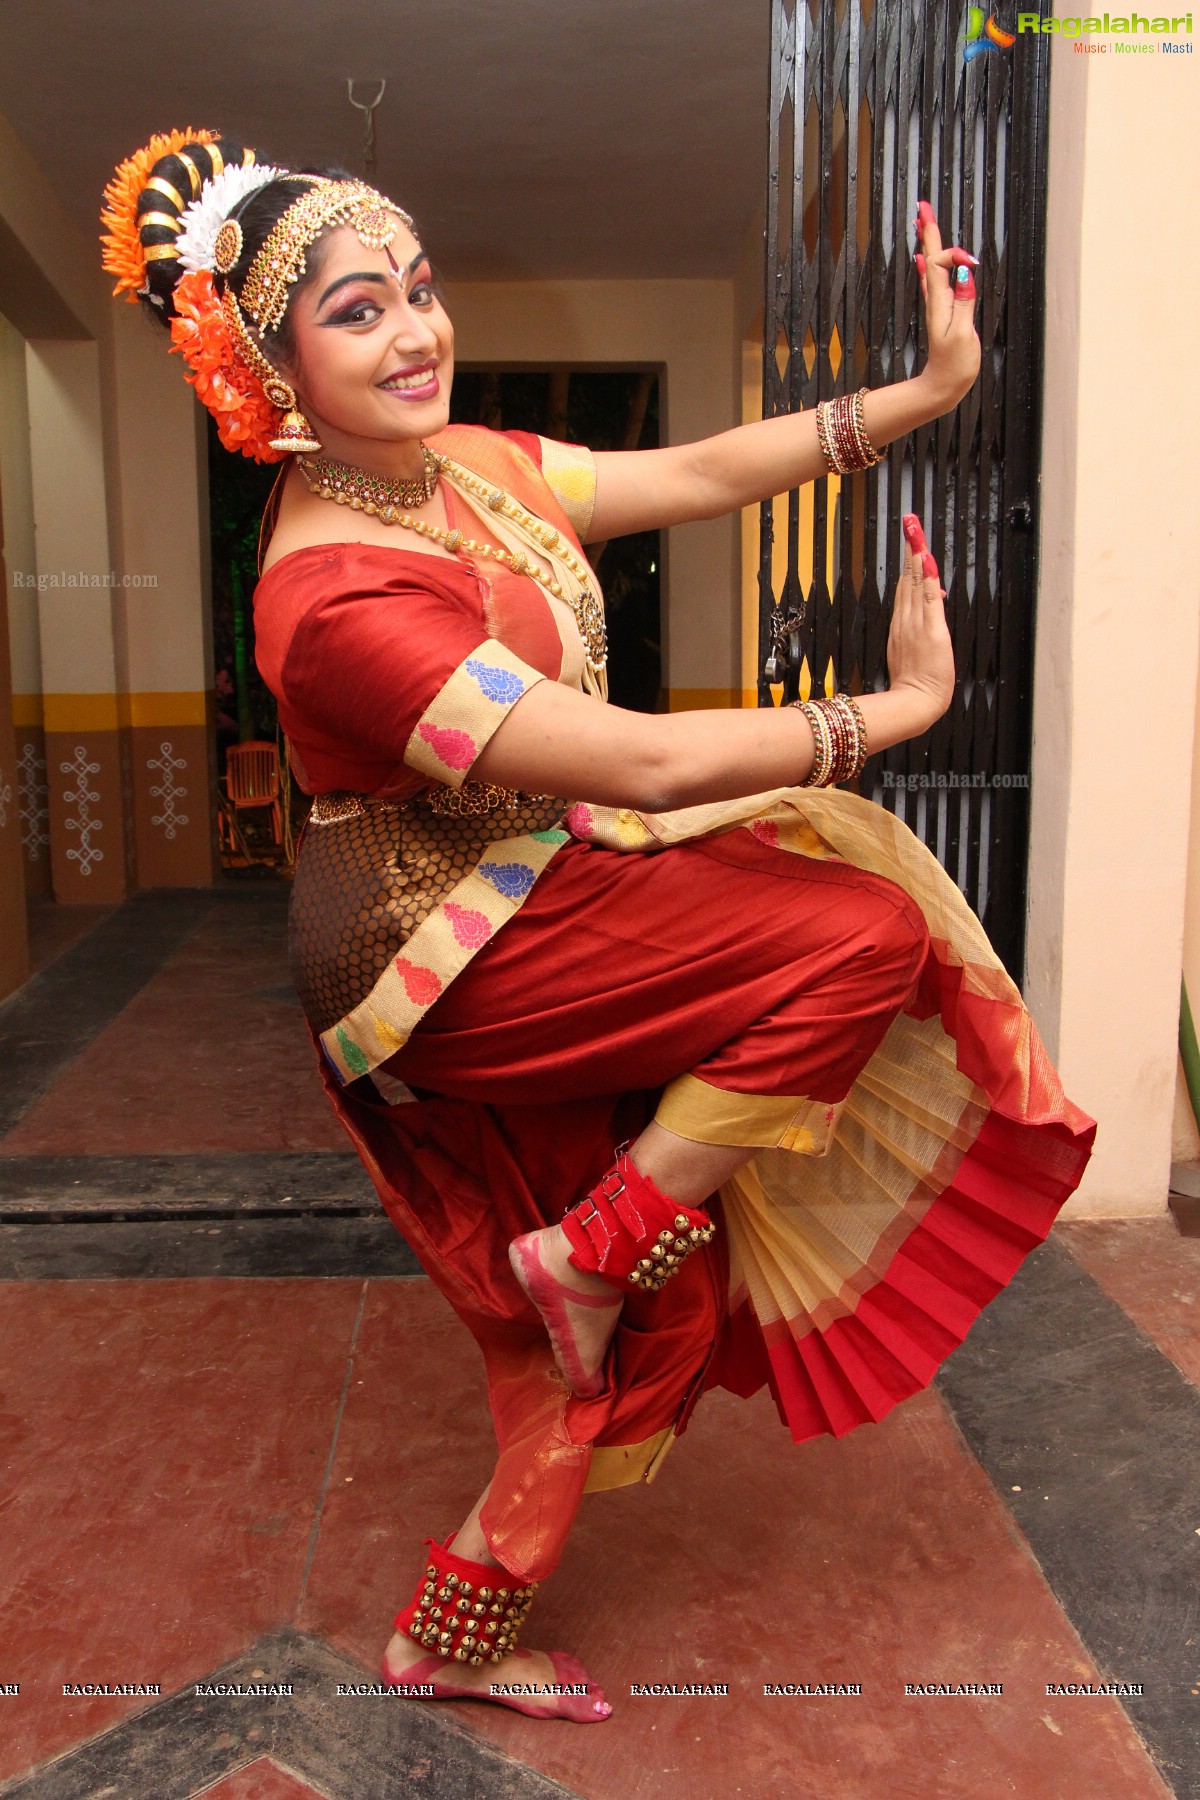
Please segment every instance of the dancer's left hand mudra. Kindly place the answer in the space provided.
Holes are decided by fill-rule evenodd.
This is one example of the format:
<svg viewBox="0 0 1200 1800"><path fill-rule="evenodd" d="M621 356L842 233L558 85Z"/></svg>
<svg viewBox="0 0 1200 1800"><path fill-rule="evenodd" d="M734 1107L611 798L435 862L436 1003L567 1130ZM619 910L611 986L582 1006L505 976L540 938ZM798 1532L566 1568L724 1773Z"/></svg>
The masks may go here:
<svg viewBox="0 0 1200 1800"><path fill-rule="evenodd" d="M695 442L647 450L597 452L595 498L589 533L591 541L721 516L829 475L831 467L819 440L814 406L743 425ZM982 352L975 328L974 256L958 246L944 248L931 206L921 200L914 225L917 235L915 257L924 303L928 355L923 367L887 385L864 389L862 417L867 440L874 451L955 409L976 380ZM851 391L860 378L844 367L843 380Z"/></svg>
<svg viewBox="0 0 1200 1800"><path fill-rule="evenodd" d="M921 200L915 225L920 248L914 258L920 281L925 310L928 357L921 374L932 400L945 400L939 411L948 411L964 397L977 378L981 360L981 347L974 321L976 291L972 273L978 261L959 247L944 249L937 221L928 202Z"/></svg>

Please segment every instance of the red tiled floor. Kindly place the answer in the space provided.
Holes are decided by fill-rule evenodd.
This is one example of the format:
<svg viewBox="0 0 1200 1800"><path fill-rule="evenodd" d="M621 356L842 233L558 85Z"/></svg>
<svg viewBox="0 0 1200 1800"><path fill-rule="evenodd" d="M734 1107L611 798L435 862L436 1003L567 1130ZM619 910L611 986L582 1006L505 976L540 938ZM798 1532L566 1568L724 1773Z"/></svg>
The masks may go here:
<svg viewBox="0 0 1200 1800"><path fill-rule="evenodd" d="M320 1085L313 1048L291 990L280 916L233 918L222 912L189 938L0 1143L0 1154L119 1154L221 1151L348 1150L349 1141L334 1117Z"/></svg>
<svg viewBox="0 0 1200 1800"><path fill-rule="evenodd" d="M845 1440L793 1447L765 1396L747 1404L721 1392L707 1397L655 1483L589 1497L559 1572L539 1591L529 1643L574 1650L617 1705L613 1719L591 1728L538 1722L474 1702L446 1706L464 1725L592 1800L741 1795L757 1800L867 1800L867 1796L1044 1800L1162 1800L1167 1791L1115 1699L1047 1699L1046 1682L1099 1678L1001 1504L932 1391ZM396 1607L407 1600L421 1561L421 1538L456 1527L489 1474L491 1441L478 1353L438 1297L424 1286L372 1283L301 1625L355 1654L374 1675ZM729 1698L631 1698L629 1682L729 1682ZM763 1682L862 1682L861 1698L764 1698ZM1003 1682L1002 1698L906 1698L905 1682Z"/></svg>
<svg viewBox="0 0 1200 1800"><path fill-rule="evenodd" d="M190 1800L328 1800L325 1795L284 1768L272 1758L263 1757L222 1779L214 1785L196 1791Z"/></svg>
<svg viewBox="0 0 1200 1800"><path fill-rule="evenodd" d="M20 1680L20 1698L7 1699L0 1780L154 1703L141 1697L63 1697L63 1681L161 1683L164 1695L198 1679L295 1612L363 1283L353 1280L196 1280L6 1283L0 1317L0 1371L4 1554L0 1584L5 1680Z"/></svg>
<svg viewBox="0 0 1200 1800"><path fill-rule="evenodd" d="M1200 1386L1200 1239L1182 1237L1169 1212L1157 1217L1110 1221L1075 1221L1055 1227L1079 1263L1195 1385Z"/></svg>

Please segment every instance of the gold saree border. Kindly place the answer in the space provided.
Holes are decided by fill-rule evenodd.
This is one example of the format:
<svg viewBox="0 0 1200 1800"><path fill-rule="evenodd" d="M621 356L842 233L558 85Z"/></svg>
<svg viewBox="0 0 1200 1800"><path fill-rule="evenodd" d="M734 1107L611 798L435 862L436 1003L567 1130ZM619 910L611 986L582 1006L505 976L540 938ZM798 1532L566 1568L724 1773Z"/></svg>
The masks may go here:
<svg viewBox="0 0 1200 1800"><path fill-rule="evenodd" d="M630 1445L594 1445L583 1491L587 1493L607 1490L654 1479L676 1437L675 1427L671 1424L650 1437Z"/></svg>
<svg viewBox="0 0 1200 1800"><path fill-rule="evenodd" d="M591 450L581 445L569 445L550 438L540 437L541 473L567 517L581 545L589 529L594 508L596 485L595 463Z"/></svg>
<svg viewBox="0 0 1200 1800"><path fill-rule="evenodd" d="M680 1136L701 1142L761 1148L781 1148L808 1155L824 1155L830 1150L838 1121L847 1101L819 1102L807 1096L763 1096L724 1090L688 1072L666 1085L655 1114L655 1122Z"/></svg>
<svg viewBox="0 0 1200 1800"><path fill-rule="evenodd" d="M319 1037L322 1046L342 1082L370 1073L403 1046L428 1010L472 957L519 908L555 852L570 840L567 831L550 828L490 842L478 862L409 936L402 949L389 963L365 999Z"/></svg>
<svg viewBox="0 0 1200 1800"><path fill-rule="evenodd" d="M455 789L461 788L471 766L518 699L547 677L498 640L485 637L455 668L419 718L405 746L404 760L409 766Z"/></svg>

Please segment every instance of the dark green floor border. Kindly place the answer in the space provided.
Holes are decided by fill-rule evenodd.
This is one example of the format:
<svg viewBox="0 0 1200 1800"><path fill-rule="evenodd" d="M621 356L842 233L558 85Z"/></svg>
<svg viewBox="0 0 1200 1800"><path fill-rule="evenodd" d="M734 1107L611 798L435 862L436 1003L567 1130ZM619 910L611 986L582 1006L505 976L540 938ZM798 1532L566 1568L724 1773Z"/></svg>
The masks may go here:
<svg viewBox="0 0 1200 1800"><path fill-rule="evenodd" d="M935 1381L963 1436L1029 1543L1050 1587L1105 1681L1144 1685L1144 1694L1119 1699L1177 1800L1200 1800L1200 1473L1200 1393L1054 1237L1027 1259L1013 1282L984 1310L961 1348L945 1362ZM1079 1696L1060 1702L1086 1708L1095 1701Z"/></svg>
<svg viewBox="0 0 1200 1800"><path fill-rule="evenodd" d="M417 1258L380 1207L374 1217L303 1215L275 1219L224 1217L54 1223L35 1221L0 1225L0 1280L159 1280L189 1278L339 1278L412 1277L422 1274Z"/></svg>
<svg viewBox="0 0 1200 1800"><path fill-rule="evenodd" d="M410 1795L425 1800L579 1800L570 1790L503 1755L428 1703L391 1695L337 1695L337 1684L374 1684L375 1677L322 1642L289 1628L267 1635L229 1663L197 1678L205 1684L293 1686L291 1696L196 1696L193 1685L148 1707L63 1755L0 1785L4 1800L182 1800L262 1756L271 1755L333 1800L399 1800Z"/></svg>
<svg viewBox="0 0 1200 1800"><path fill-rule="evenodd" d="M0 1280L28 1280L414 1276L421 1272L417 1260L384 1211L356 1153L314 1152L80 1157L63 1155L0 1157Z"/></svg>
<svg viewBox="0 0 1200 1800"><path fill-rule="evenodd" d="M27 1219L156 1218L192 1216L282 1216L288 1213L351 1211L377 1214L380 1202L358 1154L351 1151L158 1153L140 1155L0 1154L0 1222L19 1222Z"/></svg>

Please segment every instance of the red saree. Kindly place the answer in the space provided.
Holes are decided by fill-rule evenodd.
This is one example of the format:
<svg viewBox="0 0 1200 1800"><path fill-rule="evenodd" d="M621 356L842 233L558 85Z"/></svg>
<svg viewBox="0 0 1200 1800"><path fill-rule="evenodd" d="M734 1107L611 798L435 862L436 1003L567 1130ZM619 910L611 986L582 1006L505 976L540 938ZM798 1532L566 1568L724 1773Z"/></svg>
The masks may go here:
<svg viewBox="0 0 1200 1800"><path fill-rule="evenodd" d="M393 1219L483 1351L501 1460L481 1520L494 1555L523 1581L551 1572L583 1491L652 1476L704 1390L718 1384L746 1396L767 1383L796 1442L878 1419L923 1386L1050 1225L1083 1173L1096 1126L1067 1099L1017 992L953 881L891 813L840 790L787 789L662 816L575 804L548 830L532 819L502 842L474 839L452 886L413 895L372 989L345 1013L309 1018L329 1095ZM522 576L435 559L398 547L336 546L280 558L256 591L257 648L304 786L407 800L430 782L461 786L486 737L534 679L581 680L569 613ZM512 1236L561 1217L652 1115L685 1137L760 1147L711 1205L719 1232L659 1294L627 1297L601 1396L584 1402L565 1390L539 1319L513 1280L504 1251ZM436 442L571 538L586 527L586 464L559 445L460 428ZM415 855L417 886L434 865Z"/></svg>

